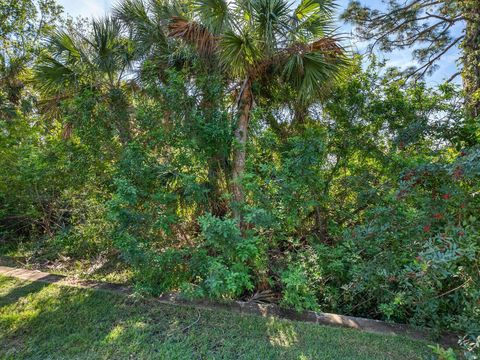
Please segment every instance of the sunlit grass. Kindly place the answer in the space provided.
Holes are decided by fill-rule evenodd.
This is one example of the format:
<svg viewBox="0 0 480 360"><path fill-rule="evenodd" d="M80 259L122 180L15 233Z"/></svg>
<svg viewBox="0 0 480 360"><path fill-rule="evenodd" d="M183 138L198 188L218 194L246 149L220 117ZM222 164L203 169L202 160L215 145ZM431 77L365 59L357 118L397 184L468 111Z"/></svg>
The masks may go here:
<svg viewBox="0 0 480 360"><path fill-rule="evenodd" d="M33 283L0 276L0 359L7 359L182 359L418 359L429 353L426 343L399 337L370 334L354 330L325 327L312 324L235 314L223 311L213 311L165 305L152 300L128 297L105 292Z"/></svg>

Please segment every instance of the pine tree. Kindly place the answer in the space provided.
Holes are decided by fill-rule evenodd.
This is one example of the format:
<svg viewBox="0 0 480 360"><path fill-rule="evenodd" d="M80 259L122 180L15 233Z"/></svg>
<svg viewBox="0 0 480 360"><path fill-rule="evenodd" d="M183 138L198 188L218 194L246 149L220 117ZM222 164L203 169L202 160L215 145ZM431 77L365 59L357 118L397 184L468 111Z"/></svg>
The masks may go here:
<svg viewBox="0 0 480 360"><path fill-rule="evenodd" d="M480 0L411 0L407 1L387 0L385 9L381 10L362 5L359 1L351 1L342 18L355 25L359 35L362 39L372 41L371 47L377 47L383 51L389 51L414 47L413 55L420 65L408 74L416 79L433 72L436 68L440 59L451 49L457 46L462 50L460 61L463 67L462 71L456 73L448 80L452 80L457 76L462 75L466 98L466 109L473 118L480 116ZM460 28L460 32L451 30Z"/></svg>

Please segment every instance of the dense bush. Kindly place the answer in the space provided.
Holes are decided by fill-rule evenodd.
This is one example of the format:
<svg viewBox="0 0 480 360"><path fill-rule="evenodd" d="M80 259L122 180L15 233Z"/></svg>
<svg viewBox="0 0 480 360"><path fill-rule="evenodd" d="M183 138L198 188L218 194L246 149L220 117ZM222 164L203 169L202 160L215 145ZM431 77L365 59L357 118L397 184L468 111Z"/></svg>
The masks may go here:
<svg viewBox="0 0 480 360"><path fill-rule="evenodd" d="M395 78L396 72L380 75L383 65L372 59L366 71L358 58L321 92L301 98L295 86L275 75L268 62L256 70L266 72L250 84L253 98L246 149L239 140L236 108L242 104L237 72L225 73L225 69L194 51L187 41L146 39L144 31L123 33L123 26L132 26L139 18L119 19L95 24L86 39L66 32L51 41L19 77L31 79L20 92L23 102L7 100L10 83L0 80L0 235L2 253L21 252L32 261L56 260L65 255L76 260L92 259L100 255L121 260L131 271L138 290L154 294L181 290L185 296L275 302L287 308L320 310L416 324L466 334L465 343L474 348L480 329L480 199L480 164L479 131L459 105L462 93L449 83L431 89L421 82L413 84ZM239 176L234 159L245 150L245 171ZM124 77L124 70L133 66L132 58L138 63L137 76ZM99 33L113 31L113 39L104 44ZM81 59L75 45L92 53ZM58 83L45 78L61 73ZM65 29L86 26L68 22ZM234 194L241 190L244 201ZM107 44L112 52L101 51Z"/></svg>

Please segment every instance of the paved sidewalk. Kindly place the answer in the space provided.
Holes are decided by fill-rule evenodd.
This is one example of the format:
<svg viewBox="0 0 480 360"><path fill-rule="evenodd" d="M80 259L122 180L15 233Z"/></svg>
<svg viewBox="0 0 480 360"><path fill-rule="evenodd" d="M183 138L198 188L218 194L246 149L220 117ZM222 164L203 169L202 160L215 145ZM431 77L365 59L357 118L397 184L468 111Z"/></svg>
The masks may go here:
<svg viewBox="0 0 480 360"><path fill-rule="evenodd" d="M33 281L38 281L46 283L54 283L60 285L83 288L100 289L98 290L112 291L118 293L129 294L133 293L132 289L123 285L87 280L82 280L72 279L62 275L51 274L37 270L32 270L8 267L6 266L0 266L0 275L3 275L13 277L24 280Z"/></svg>

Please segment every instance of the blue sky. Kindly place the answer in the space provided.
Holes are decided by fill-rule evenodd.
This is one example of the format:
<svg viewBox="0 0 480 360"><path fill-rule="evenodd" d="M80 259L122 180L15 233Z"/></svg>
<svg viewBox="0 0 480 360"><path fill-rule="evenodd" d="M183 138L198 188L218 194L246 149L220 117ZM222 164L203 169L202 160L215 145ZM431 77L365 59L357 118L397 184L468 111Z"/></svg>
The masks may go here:
<svg viewBox="0 0 480 360"><path fill-rule="evenodd" d="M117 0L56 0L64 7L65 11L74 17L78 16L89 17L99 17L108 13ZM455 61L458 57L458 48L453 48L444 56L439 64L440 68L428 79L429 83L433 85L440 83L458 71ZM404 50L386 54L382 53L377 53L378 57L388 59L387 66L397 66L401 68L405 68L416 64L412 59L410 50ZM365 51L366 44L357 40L352 36L350 43L351 47L361 52ZM361 0L362 3L367 3L371 6L381 6L382 0ZM339 12L345 8L350 0L338 0L339 8ZM351 29L349 26L339 23L342 32L350 33Z"/></svg>

